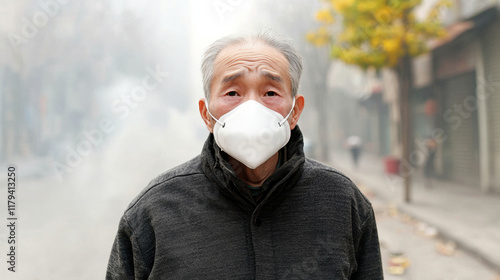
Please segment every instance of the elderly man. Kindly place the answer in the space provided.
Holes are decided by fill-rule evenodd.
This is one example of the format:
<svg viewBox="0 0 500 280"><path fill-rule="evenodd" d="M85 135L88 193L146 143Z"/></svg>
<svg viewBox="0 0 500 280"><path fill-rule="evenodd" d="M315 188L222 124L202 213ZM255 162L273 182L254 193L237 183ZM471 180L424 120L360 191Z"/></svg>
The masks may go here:
<svg viewBox="0 0 500 280"><path fill-rule="evenodd" d="M199 101L199 111L210 133L199 156L157 177L130 205L122 217L108 265L107 279L383 279L380 252L373 210L369 202L349 179L332 168L304 157L303 138L297 123L304 106L304 97L297 93L302 69L301 58L288 42L274 35L266 33L253 37L227 37L214 42L205 53L202 65L205 98Z"/></svg>

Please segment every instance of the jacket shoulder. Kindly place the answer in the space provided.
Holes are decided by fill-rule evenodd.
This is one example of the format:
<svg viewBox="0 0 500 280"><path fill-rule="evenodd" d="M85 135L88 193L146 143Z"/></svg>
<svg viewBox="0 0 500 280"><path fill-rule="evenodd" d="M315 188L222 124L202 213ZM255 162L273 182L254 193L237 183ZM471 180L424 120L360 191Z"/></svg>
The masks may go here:
<svg viewBox="0 0 500 280"><path fill-rule="evenodd" d="M337 177L342 180L347 184L354 184L350 178L346 175L340 171L330 166L313 159L307 158L306 157L305 166L305 170L314 174L315 175L321 175L330 177Z"/></svg>
<svg viewBox="0 0 500 280"><path fill-rule="evenodd" d="M168 183L174 180L179 178L200 175L204 175L201 166L201 161L200 156L198 156L184 163L162 173L150 181L150 182L132 201L126 209L125 213L129 212L138 204L143 200L150 197L153 197L164 191L164 188L161 187L169 184Z"/></svg>
<svg viewBox="0 0 500 280"><path fill-rule="evenodd" d="M312 184L322 189L321 192L332 192L350 198L354 204L356 209L362 212L372 209L371 203L355 184L347 175L332 167L315 160L307 158L304 167L304 172L303 176L305 180L307 180Z"/></svg>

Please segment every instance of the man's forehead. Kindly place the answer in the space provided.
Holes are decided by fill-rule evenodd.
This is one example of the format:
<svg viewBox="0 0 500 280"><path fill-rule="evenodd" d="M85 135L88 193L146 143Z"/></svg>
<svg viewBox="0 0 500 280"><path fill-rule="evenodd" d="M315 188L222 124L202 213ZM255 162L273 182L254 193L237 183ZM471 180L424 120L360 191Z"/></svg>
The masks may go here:
<svg viewBox="0 0 500 280"><path fill-rule="evenodd" d="M273 63L280 62L284 63L288 66L288 61L284 55L280 51L273 47L261 42L250 42L246 43L242 43L228 46L221 50L217 56L214 62L216 68L218 65L233 62L238 59L246 61L250 63L265 62Z"/></svg>
<svg viewBox="0 0 500 280"><path fill-rule="evenodd" d="M254 72L275 82L282 82L284 79L289 81L288 72L288 61L284 55L279 51L272 47L262 43L248 43L229 46L223 49L216 58L214 62L214 73L220 80L223 84L235 80L252 72Z"/></svg>

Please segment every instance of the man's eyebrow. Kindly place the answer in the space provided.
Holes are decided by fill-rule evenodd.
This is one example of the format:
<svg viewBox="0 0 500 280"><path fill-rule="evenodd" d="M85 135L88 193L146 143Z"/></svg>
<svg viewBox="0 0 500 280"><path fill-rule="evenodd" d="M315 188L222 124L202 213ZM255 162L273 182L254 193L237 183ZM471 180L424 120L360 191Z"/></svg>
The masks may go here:
<svg viewBox="0 0 500 280"><path fill-rule="evenodd" d="M260 74L262 76L268 77L270 79L274 81L282 83L283 81L283 79L279 76L271 73L267 71L261 71Z"/></svg>
<svg viewBox="0 0 500 280"><path fill-rule="evenodd" d="M264 76L274 81L282 83L283 81L283 79L279 76L272 73L268 71L262 70L264 71L260 71L260 75L263 76ZM226 76L222 79L222 83L226 83L234 80L242 76L243 75L243 71L240 71Z"/></svg>
<svg viewBox="0 0 500 280"><path fill-rule="evenodd" d="M226 83L236 79L243 75L243 72L239 71L239 72L226 76L222 79L222 83Z"/></svg>

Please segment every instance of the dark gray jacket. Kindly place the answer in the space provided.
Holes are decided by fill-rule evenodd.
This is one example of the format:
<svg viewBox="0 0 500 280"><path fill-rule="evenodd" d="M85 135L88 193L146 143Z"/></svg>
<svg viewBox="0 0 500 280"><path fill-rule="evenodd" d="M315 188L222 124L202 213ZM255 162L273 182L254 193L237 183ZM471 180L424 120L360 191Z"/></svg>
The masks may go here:
<svg viewBox="0 0 500 280"><path fill-rule="evenodd" d="M297 126L292 132L291 138L286 147L286 162L261 185L264 191L257 203L224 157L210 134L200 156L157 177L130 205L122 217L110 257L106 279L367 279L374 280L383 278L379 246L375 221L371 204L348 178L330 167L304 157L302 134Z"/></svg>

